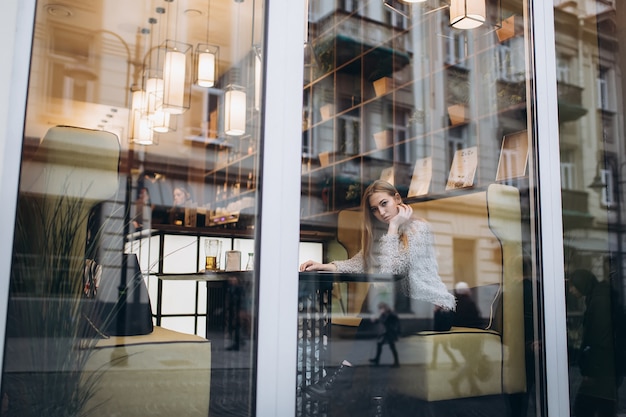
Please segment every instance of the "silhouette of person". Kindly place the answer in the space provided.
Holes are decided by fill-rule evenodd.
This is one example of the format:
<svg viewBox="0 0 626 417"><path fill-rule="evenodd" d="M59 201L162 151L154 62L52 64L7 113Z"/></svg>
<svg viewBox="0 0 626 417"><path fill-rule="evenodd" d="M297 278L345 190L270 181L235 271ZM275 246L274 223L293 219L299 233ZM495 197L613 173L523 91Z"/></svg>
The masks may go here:
<svg viewBox="0 0 626 417"><path fill-rule="evenodd" d="M568 277L569 292L579 298L584 297L585 303L585 310L583 314L582 337L579 353L578 364L582 379L574 400L574 414L578 417L612 417L616 415L617 398L613 330L613 326L611 314L611 289L608 281L599 281L593 273L584 269L578 269Z"/></svg>
<svg viewBox="0 0 626 417"><path fill-rule="evenodd" d="M400 321L398 316L390 307L387 303L379 302L378 307L380 314L377 320L379 324L379 332L377 342L377 350L375 358L369 359L373 364L378 365L379 363L383 345L388 344L394 358L393 367L399 367L398 353L395 344L399 337L400 333Z"/></svg>
<svg viewBox="0 0 626 417"><path fill-rule="evenodd" d="M453 390L455 394L460 395L462 382L467 381L470 395L479 392L478 385L478 380L487 377L480 371L487 368L481 367L484 363L483 352L483 337L473 337L469 333L466 337L455 339L457 343L451 343L451 347L459 351L463 359L462 365L457 373L450 381ZM470 287L464 282L459 282L455 287L455 293L457 300L457 307L455 316L453 321L453 325L458 327L481 328L482 324L479 310L475 302L472 297Z"/></svg>

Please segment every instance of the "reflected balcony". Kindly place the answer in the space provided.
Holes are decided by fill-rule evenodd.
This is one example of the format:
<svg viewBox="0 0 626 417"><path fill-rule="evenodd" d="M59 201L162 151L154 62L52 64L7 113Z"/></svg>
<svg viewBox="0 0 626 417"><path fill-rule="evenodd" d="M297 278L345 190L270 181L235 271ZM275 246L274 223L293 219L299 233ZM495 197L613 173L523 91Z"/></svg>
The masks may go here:
<svg viewBox="0 0 626 417"><path fill-rule="evenodd" d="M561 123L565 122L574 121L585 115L587 111L582 104L582 94L583 88L560 81L558 81L557 84L558 104L559 120Z"/></svg>
<svg viewBox="0 0 626 417"><path fill-rule="evenodd" d="M578 228L585 228L590 226L593 220L593 216L589 213L588 200L589 193L585 191L562 189L562 199L563 221L564 230L568 230Z"/></svg>

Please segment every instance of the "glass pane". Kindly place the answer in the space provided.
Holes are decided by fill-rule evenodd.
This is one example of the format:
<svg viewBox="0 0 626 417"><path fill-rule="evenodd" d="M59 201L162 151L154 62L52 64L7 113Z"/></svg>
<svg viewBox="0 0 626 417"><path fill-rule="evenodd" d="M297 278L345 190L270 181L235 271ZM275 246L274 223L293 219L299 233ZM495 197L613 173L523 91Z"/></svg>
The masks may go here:
<svg viewBox="0 0 626 417"><path fill-rule="evenodd" d="M67 416L88 415L161 416L254 415L258 275L255 261L260 149L260 81L264 1L105 0L90 2L72 0L57 4L39 3L36 13L10 289L0 416Z"/></svg>
<svg viewBox="0 0 626 417"><path fill-rule="evenodd" d="M534 186L537 182L529 159L533 157L532 115L526 101L531 82L526 75L528 31L524 1L473 1L446 1L410 2L368 1L309 2L307 42L305 46L301 218L302 245L300 254L297 415L374 415L378 416L463 415L469 407L475 415L536 416L543 403L541 376L535 374L541 343L537 313L541 308L535 228Z"/></svg>
<svg viewBox="0 0 626 417"><path fill-rule="evenodd" d="M562 182L563 226L567 298L567 326L571 415L581 416L594 415L616 416L626 413L626 388L622 382L626 372L626 336L624 254L624 191L626 156L623 113L626 95L621 75L626 68L626 56L619 46L626 38L623 30L617 30L626 16L626 8L622 1L563 2L555 0L558 104L562 171L567 173Z"/></svg>

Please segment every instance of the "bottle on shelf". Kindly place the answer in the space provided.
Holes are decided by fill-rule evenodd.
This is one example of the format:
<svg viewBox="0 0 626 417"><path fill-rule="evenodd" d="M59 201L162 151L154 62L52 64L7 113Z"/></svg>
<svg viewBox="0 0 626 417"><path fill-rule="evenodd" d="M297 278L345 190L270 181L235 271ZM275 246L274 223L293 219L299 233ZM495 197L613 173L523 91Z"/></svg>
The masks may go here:
<svg viewBox="0 0 626 417"><path fill-rule="evenodd" d="M248 258L246 266L246 270L250 271L254 269L254 254L253 252L249 252L248 254Z"/></svg>

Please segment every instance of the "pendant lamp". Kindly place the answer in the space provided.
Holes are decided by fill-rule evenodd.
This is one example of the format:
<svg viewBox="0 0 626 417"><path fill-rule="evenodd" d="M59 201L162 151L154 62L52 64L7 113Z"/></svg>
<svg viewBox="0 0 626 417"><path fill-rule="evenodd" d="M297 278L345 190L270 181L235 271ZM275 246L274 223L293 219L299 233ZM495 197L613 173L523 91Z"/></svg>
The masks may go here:
<svg viewBox="0 0 626 417"><path fill-rule="evenodd" d="M177 41L178 17L178 5L176 8L176 16L174 28L174 37L167 39L163 45L162 51L165 51L162 70L163 76L163 95L162 110L172 114L181 114L190 108L192 76L191 66L193 48L191 45ZM168 4L168 11L170 5L174 0L165 0Z"/></svg>
<svg viewBox="0 0 626 417"><path fill-rule="evenodd" d="M224 100L225 111L224 130L227 135L234 136L240 136L244 134L246 129L246 103L247 99L245 89L241 86L234 84L229 84L225 90L225 102Z"/></svg>
<svg viewBox="0 0 626 417"><path fill-rule="evenodd" d="M451 0L450 7L450 25L458 29L472 29L480 26L486 21L486 7L485 0Z"/></svg>
<svg viewBox="0 0 626 417"><path fill-rule="evenodd" d="M207 14L206 19L207 23L206 28L206 42L197 45L195 54L196 70L195 84L201 87L205 87L209 88L215 86L217 77L219 46L209 44L209 26L211 17L210 14L210 7L211 3L210 0L207 3Z"/></svg>

